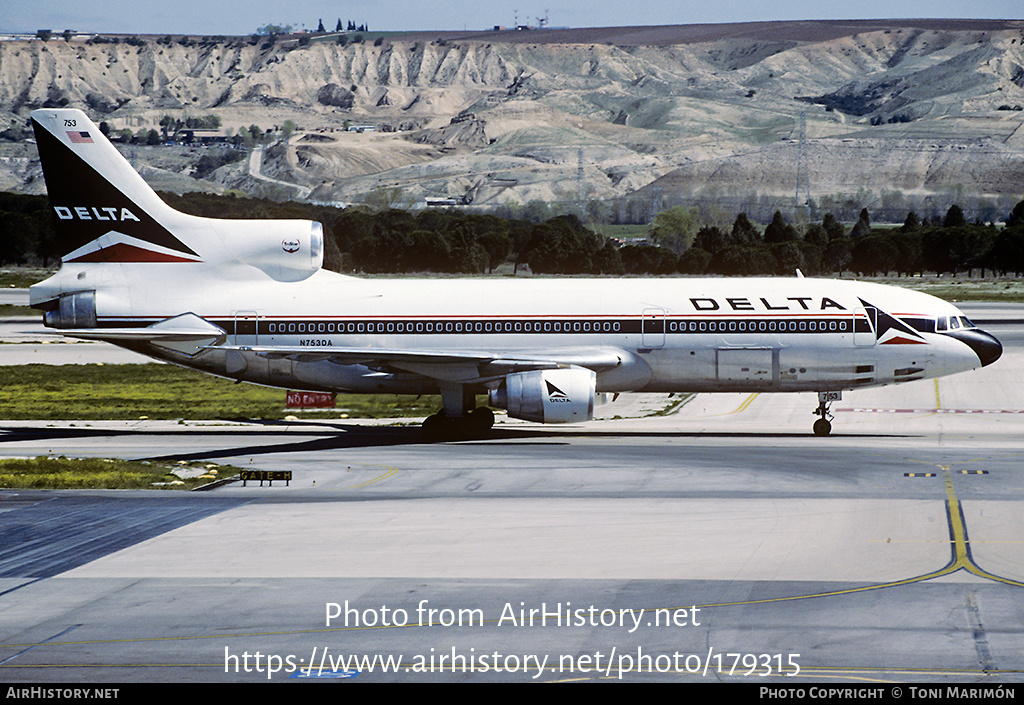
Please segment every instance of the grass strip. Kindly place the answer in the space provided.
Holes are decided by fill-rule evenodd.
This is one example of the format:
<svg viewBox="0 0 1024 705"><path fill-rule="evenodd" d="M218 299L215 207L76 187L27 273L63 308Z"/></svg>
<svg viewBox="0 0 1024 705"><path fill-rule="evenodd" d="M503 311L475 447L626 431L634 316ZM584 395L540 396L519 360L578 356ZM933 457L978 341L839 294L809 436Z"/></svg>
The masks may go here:
<svg viewBox="0 0 1024 705"><path fill-rule="evenodd" d="M427 416L442 407L438 396L368 395L338 395L335 409L308 411L285 408L285 390L234 382L173 365L155 364L115 364L57 365L30 364L0 367L0 418L24 420L105 420L164 419L280 419L292 414L301 418L386 418Z"/></svg>
<svg viewBox="0 0 1024 705"><path fill-rule="evenodd" d="M897 286L929 294L950 302L969 301L1010 302L1024 302L1024 281L1010 280L991 280L954 277L939 278L931 277L887 277L885 278L867 278L862 280Z"/></svg>
<svg viewBox="0 0 1024 705"><path fill-rule="evenodd" d="M179 489L190 490L222 478L235 476L240 470L236 467L200 462L170 464L116 459L51 457L42 456L35 458L0 459L0 488L9 489Z"/></svg>

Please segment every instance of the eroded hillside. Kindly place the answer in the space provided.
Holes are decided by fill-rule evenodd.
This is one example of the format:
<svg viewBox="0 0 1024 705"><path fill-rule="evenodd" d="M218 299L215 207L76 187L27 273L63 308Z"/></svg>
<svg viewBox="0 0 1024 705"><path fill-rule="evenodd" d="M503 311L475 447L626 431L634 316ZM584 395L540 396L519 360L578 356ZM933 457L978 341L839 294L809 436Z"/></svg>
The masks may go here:
<svg viewBox="0 0 1024 705"><path fill-rule="evenodd" d="M410 198L447 197L478 205L545 200L608 200L634 195L657 206L708 195L748 202L753 194L792 200L800 161L807 165L807 186L815 202L860 193L862 197L939 199L952 193L997 205L1020 200L1024 159L1024 32L1011 23L928 26L856 26L847 32L820 22L815 32L721 32L716 37L679 31L679 43L663 40L647 45L490 41L486 38L364 42L325 36L308 42L252 40L91 43L79 41L0 42L0 108L7 123L22 123L29 110L49 105L76 105L115 129L157 127L162 116L218 115L228 133L254 124L268 130L291 120L300 127L287 141L265 148L256 172L251 159L221 170L209 178L222 185L257 192L291 182L315 200L353 202L382 187L400 189ZM38 176L20 153L8 159L0 181L8 188L39 190ZM186 167L165 166L176 191L187 188ZM800 114L806 117L806 141L800 142ZM346 132L348 125L371 126L374 131Z"/></svg>

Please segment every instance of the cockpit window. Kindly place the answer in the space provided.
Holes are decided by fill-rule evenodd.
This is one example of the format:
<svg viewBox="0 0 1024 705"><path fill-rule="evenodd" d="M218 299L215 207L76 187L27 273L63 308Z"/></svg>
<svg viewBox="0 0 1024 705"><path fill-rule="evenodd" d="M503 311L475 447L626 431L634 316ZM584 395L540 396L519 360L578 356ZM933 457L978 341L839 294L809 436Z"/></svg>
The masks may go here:
<svg viewBox="0 0 1024 705"><path fill-rule="evenodd" d="M941 316L934 320L936 321L935 330L937 331L956 330L962 328L968 329L976 327L974 323L969 320L966 316Z"/></svg>

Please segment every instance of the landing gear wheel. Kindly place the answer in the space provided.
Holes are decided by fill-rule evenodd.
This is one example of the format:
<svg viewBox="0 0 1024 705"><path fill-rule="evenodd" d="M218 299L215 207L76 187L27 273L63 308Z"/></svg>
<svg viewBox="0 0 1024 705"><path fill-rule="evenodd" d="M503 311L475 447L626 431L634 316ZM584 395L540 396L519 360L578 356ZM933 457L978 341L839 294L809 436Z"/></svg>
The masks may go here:
<svg viewBox="0 0 1024 705"><path fill-rule="evenodd" d="M442 411L427 417L422 424L422 431L424 438L427 442L436 442L452 440L459 440L484 437L494 424L494 414L491 409L484 407L474 409L463 417L449 417Z"/></svg>
<svg viewBox="0 0 1024 705"><path fill-rule="evenodd" d="M423 422L421 427L423 435L426 441L431 442L441 441L450 436L454 425L443 413L438 413L427 417Z"/></svg>
<svg viewBox="0 0 1024 705"><path fill-rule="evenodd" d="M492 428L494 421L494 414L492 410L486 407L479 407L472 410L465 418L467 429L472 436L483 436Z"/></svg>
<svg viewBox="0 0 1024 705"><path fill-rule="evenodd" d="M813 413L820 418L813 425L813 432L816 436L823 437L829 435L831 431L831 424L830 422L833 417L830 410L831 403L841 399L841 392L819 392L819 405Z"/></svg>

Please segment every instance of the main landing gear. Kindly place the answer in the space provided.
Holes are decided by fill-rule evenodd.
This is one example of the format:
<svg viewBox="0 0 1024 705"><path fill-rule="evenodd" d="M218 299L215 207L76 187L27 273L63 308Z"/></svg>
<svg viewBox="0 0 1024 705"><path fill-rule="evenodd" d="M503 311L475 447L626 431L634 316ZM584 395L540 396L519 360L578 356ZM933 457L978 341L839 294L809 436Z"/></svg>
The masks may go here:
<svg viewBox="0 0 1024 705"><path fill-rule="evenodd" d="M830 406L833 401L841 400L841 392L818 392L819 404L817 408L813 413L821 417L813 423L813 433L817 436L826 436L830 434L832 426L830 422L833 417L830 411Z"/></svg>
<svg viewBox="0 0 1024 705"><path fill-rule="evenodd" d="M422 431L425 438L428 442L433 442L449 440L462 440L485 437L493 425L494 421L494 414L492 410L486 407L479 407L460 417L449 417L442 411L427 417L422 424Z"/></svg>
<svg viewBox="0 0 1024 705"><path fill-rule="evenodd" d="M461 440L485 437L494 423L494 412L486 407L475 408L475 392L462 385L443 385L441 390L443 410L426 418L422 425L424 439L429 442L452 440Z"/></svg>

